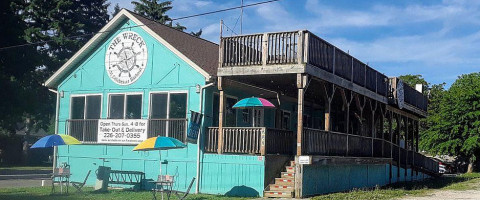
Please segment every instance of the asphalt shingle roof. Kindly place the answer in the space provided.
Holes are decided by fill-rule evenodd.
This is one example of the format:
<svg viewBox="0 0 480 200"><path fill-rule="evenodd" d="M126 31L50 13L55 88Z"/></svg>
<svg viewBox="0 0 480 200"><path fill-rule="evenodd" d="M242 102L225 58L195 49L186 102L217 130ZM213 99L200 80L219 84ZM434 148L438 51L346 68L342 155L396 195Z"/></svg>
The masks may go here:
<svg viewBox="0 0 480 200"><path fill-rule="evenodd" d="M157 34L175 48L197 65L208 73L210 76L215 77L217 72L218 62L219 49L218 45L214 43L204 39L196 37L190 34L175 29L170 27L151 20L144 17L131 11L128 11L133 15L145 25Z"/></svg>

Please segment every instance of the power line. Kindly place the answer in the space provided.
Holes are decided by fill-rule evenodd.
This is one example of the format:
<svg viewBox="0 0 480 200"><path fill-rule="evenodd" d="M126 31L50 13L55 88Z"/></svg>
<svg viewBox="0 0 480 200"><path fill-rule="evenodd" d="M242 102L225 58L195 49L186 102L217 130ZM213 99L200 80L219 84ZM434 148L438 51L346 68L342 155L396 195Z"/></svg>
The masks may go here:
<svg viewBox="0 0 480 200"><path fill-rule="evenodd" d="M279 1L281 0L269 0L267 1L259 2L245 5L223 9L197 14L186 16L171 19L171 21L180 20L196 17L213 14L232 10L248 7L275 2ZM55 41L56 40L45 40L47 41L42 41L30 43L15 45L4 47L0 47L0 51L15 48L33 45L47 44L47 43ZM113 32L111 31L98 31L98 32L86 34L64 37L65 38L70 39L75 38L79 38L99 34ZM159 23L160 22L153 22L151 23L132 26L118 29L120 30L127 29L144 26L152 24ZM227 28L231 30L231 29L227 27Z"/></svg>

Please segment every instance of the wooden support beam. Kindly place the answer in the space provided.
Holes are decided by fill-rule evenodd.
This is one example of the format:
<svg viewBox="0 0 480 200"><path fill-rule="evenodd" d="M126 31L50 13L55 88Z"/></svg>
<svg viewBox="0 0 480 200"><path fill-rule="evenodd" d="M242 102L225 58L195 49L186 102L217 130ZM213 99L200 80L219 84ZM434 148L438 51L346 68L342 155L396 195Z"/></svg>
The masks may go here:
<svg viewBox="0 0 480 200"><path fill-rule="evenodd" d="M336 87L334 84L326 83L324 85L325 94L328 96L326 96L325 109L325 125L324 129L327 131L331 131L331 104L335 93ZM329 88L331 84L331 90L330 92Z"/></svg>
<svg viewBox="0 0 480 200"><path fill-rule="evenodd" d="M218 77L218 82L217 82L219 93L219 117L218 136L218 148L217 152L220 154L224 153L223 152L224 141L223 134L224 113L224 111L225 105L224 107L225 97L222 82L222 77Z"/></svg>
<svg viewBox="0 0 480 200"><path fill-rule="evenodd" d="M297 86L298 90L297 111L297 154L298 156L302 155L303 151L302 152L303 134L303 119L304 99L304 90L306 86L307 80L307 75L303 74L297 74Z"/></svg>

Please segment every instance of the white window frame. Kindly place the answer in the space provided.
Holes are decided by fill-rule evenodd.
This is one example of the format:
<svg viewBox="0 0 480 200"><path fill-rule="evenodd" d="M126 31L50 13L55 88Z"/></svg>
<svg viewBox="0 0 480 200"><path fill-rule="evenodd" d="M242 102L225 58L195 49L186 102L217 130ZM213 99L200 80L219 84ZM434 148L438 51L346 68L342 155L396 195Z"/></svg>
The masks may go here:
<svg viewBox="0 0 480 200"><path fill-rule="evenodd" d="M73 98L76 97L84 97L84 114L83 118L85 121L86 117L86 115L87 103L86 105L87 96L100 96L101 100L100 105L100 115L99 119L101 119L102 115L103 107L103 94L101 93L90 93L86 94L71 94L70 97L69 115L69 119L72 119L72 114Z"/></svg>
<svg viewBox="0 0 480 200"><path fill-rule="evenodd" d="M148 120L153 119L152 117L151 119L152 103L152 94L167 94L167 103L166 120L170 119L170 95L173 94L186 94L186 110L185 119L188 119L188 113L189 109L188 105L189 99L189 94L188 90L176 90L174 91L153 91L149 92L149 99L148 116ZM168 138L169 134L169 123L166 123L166 135ZM185 130L187 130L186 128L185 126Z"/></svg>
<svg viewBox="0 0 480 200"><path fill-rule="evenodd" d="M189 105L189 94L188 90L175 90L173 91L153 91L149 92L149 98L148 115L148 119L153 119L151 118L152 104L152 94L167 94L167 108L166 119L170 119L170 94L186 94L186 119L188 119Z"/></svg>
<svg viewBox="0 0 480 200"><path fill-rule="evenodd" d="M108 93L108 97L107 102L108 100L107 109L107 118L110 119L110 103L111 103L110 99L111 95L124 95L124 99L123 118L121 119L127 119L125 118L126 114L127 98L128 95L141 95L141 108L140 119L142 119L143 115L143 111L144 97L143 92L125 92L123 93Z"/></svg>

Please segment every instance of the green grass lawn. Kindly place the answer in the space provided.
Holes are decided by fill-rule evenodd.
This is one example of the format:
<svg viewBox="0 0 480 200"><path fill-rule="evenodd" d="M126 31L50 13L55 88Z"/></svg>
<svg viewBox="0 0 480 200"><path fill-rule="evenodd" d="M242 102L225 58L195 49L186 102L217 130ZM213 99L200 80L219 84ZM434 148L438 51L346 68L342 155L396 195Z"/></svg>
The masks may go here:
<svg viewBox="0 0 480 200"><path fill-rule="evenodd" d="M17 200L25 200L29 199L42 200L74 200L78 199L103 200L108 200L112 199L119 200L150 199L152 199L152 193L148 191L137 191L115 190L110 190L105 193L97 193L93 192L93 188L85 188L83 193L76 193L74 188L70 188L70 192L68 195L62 194L50 194L50 187L34 187L32 188L10 188L0 189L0 199ZM201 194L197 195L193 194L187 195L187 199L194 200L233 199L241 200L242 199L248 199L246 198L235 198L217 195L207 195ZM157 199L161 199L161 195L159 192L157 195ZM175 197L170 199L176 199Z"/></svg>
<svg viewBox="0 0 480 200"><path fill-rule="evenodd" d="M444 177L418 182L412 182L393 184L382 188L378 188L370 190L358 190L342 193L336 193L318 196L311 198L314 200L339 199L367 199L371 200L375 199L394 199L409 196L420 196L425 195L436 190L467 190L480 188L480 173L473 173L469 174L465 174L455 177Z"/></svg>
<svg viewBox="0 0 480 200"><path fill-rule="evenodd" d="M312 200L335 199L366 199L370 200L377 199L395 199L407 196L420 196L425 195L436 190L463 190L480 189L480 173L473 173L471 174L466 174L455 177L445 177L419 182L411 182L395 184L381 188L377 188L372 190L358 190L342 193L337 193L313 197ZM86 188L83 194L74 192L74 188L70 189L71 193L67 195L54 194L50 195L50 187L35 187L33 188L12 188L0 189L0 199L18 200L35 199L42 200L67 199L71 200L80 199L123 199L127 200L134 199L152 199L152 193L148 191L143 191L137 192L133 191L111 190L106 193L95 193L92 188ZM198 195L190 194L187 199L198 200L221 199L249 199L247 198L235 198L217 195Z"/></svg>

